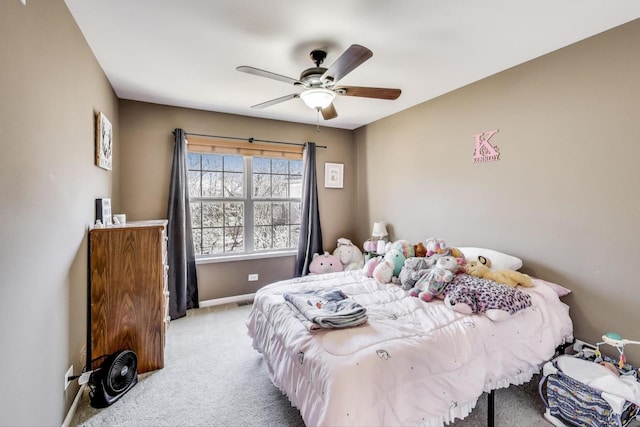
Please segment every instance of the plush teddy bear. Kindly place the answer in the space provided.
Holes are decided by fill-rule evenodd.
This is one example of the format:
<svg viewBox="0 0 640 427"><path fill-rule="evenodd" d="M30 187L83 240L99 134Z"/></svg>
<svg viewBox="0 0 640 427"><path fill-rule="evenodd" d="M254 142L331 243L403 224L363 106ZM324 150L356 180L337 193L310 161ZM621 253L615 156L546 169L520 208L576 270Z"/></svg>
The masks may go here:
<svg viewBox="0 0 640 427"><path fill-rule="evenodd" d="M340 259L344 271L348 271L360 269L364 266L364 257L360 249L356 246L348 239L340 238L338 241L337 247L332 254Z"/></svg>
<svg viewBox="0 0 640 427"><path fill-rule="evenodd" d="M419 242L413 246L414 248L414 256L417 257L426 257L427 251L427 249L422 242Z"/></svg>
<svg viewBox="0 0 640 427"><path fill-rule="evenodd" d="M534 285L529 275L527 275L514 270L505 269L492 271L488 266L481 263L481 261L470 261L465 266L465 270L467 274L474 276L479 277L512 287L516 287L519 285L526 287L533 287Z"/></svg>
<svg viewBox="0 0 640 427"><path fill-rule="evenodd" d="M482 314L494 321L503 321L520 310L531 306L531 296L517 289L501 285L493 281L475 277L465 274L459 274L449 283L444 291L444 304L454 311L465 314Z"/></svg>
<svg viewBox="0 0 640 427"><path fill-rule="evenodd" d="M435 265L436 260L435 258L421 257L411 257L406 259L398 277L400 285L401 285L403 290L409 290L414 287L415 284L422 275L429 269Z"/></svg>
<svg viewBox="0 0 640 427"><path fill-rule="evenodd" d="M343 267L341 262L336 256L332 255L328 252L326 252L322 255L317 254L319 253L315 253L309 266L309 272L312 273L317 274L333 272L338 272L343 271Z"/></svg>
<svg viewBox="0 0 640 427"><path fill-rule="evenodd" d="M409 292L409 295L416 297L428 302L441 295L448 283L452 281L455 275L459 270L460 265L457 258L450 256L443 256L438 258L434 266L421 276Z"/></svg>

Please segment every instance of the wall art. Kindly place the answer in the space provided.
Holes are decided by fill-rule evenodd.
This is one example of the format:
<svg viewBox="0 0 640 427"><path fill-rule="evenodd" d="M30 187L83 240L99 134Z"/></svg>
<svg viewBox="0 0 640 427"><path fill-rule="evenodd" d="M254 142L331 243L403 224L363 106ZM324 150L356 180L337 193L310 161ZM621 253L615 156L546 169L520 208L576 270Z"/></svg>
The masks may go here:
<svg viewBox="0 0 640 427"><path fill-rule="evenodd" d="M105 115L101 112L98 112L96 119L96 165L107 170L112 170L112 150L113 140L112 125Z"/></svg>
<svg viewBox="0 0 640 427"><path fill-rule="evenodd" d="M473 155L473 163L487 162L500 160L500 152L498 146L492 145L489 141L499 130L492 130L473 135L475 143Z"/></svg>
<svg viewBox="0 0 640 427"><path fill-rule="evenodd" d="M343 179L344 165L337 163L325 163L325 188L343 188Z"/></svg>

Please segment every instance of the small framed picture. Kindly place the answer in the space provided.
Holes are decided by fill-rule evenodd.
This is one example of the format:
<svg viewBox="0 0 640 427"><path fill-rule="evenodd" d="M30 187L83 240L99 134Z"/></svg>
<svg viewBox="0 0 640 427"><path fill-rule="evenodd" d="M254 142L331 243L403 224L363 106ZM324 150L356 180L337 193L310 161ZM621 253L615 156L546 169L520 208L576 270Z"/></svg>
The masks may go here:
<svg viewBox="0 0 640 427"><path fill-rule="evenodd" d="M96 165L104 169L111 170L112 168L112 148L113 142L112 125L105 115L101 112L98 112L96 119Z"/></svg>
<svg viewBox="0 0 640 427"><path fill-rule="evenodd" d="M343 179L344 165L337 163L325 163L325 188L343 188Z"/></svg>
<svg viewBox="0 0 640 427"><path fill-rule="evenodd" d="M110 198L95 199L96 211L96 223L99 219L103 225L112 225L112 213L111 202Z"/></svg>

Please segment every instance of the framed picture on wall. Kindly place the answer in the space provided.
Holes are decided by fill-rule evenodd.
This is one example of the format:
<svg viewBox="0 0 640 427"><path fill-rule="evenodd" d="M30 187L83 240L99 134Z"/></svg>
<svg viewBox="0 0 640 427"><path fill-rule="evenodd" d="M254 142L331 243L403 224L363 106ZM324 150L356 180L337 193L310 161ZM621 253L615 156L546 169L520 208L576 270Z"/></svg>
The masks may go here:
<svg viewBox="0 0 640 427"><path fill-rule="evenodd" d="M95 199L96 215L96 223L99 219L103 225L112 225L112 213L111 202L110 198Z"/></svg>
<svg viewBox="0 0 640 427"><path fill-rule="evenodd" d="M101 112L98 112L96 119L96 165L107 170L112 170L112 150L113 140L112 125L105 115Z"/></svg>
<svg viewBox="0 0 640 427"><path fill-rule="evenodd" d="M343 177L344 165L337 163L325 163L325 188L343 188Z"/></svg>

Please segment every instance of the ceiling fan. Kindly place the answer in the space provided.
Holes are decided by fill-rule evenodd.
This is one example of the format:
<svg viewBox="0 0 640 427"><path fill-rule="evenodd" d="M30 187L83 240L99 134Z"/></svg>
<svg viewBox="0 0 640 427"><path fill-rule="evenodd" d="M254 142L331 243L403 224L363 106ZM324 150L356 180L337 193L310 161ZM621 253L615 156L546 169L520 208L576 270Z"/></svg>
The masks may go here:
<svg viewBox="0 0 640 427"><path fill-rule="evenodd" d="M318 49L311 52L310 56L315 66L302 71L299 79L292 78L271 72L248 66L238 66L236 70L250 74L269 78L302 87L302 92L287 95L254 105L250 108L263 108L296 98L301 98L306 105L321 112L325 121L339 116L333 104L336 95L395 100L402 94L400 89L353 86L336 86L339 80L344 77L367 60L372 57L373 52L364 46L353 44L328 68L321 67L327 55L326 51Z"/></svg>

